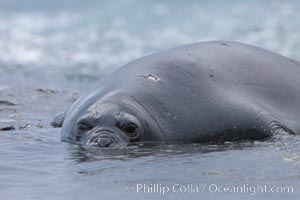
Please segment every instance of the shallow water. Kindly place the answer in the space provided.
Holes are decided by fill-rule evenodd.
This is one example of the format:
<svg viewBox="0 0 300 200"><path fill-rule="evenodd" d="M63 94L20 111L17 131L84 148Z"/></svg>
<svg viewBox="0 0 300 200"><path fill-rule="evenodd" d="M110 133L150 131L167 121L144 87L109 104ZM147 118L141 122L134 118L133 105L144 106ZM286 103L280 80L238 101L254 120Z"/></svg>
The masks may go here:
<svg viewBox="0 0 300 200"><path fill-rule="evenodd" d="M171 1L149 1L125 0L116 2L102 1L42 1L34 0L14 1L2 0L0 6L0 128L15 130L0 131L0 199L156 199L195 199L199 198L230 199L298 199L300 194L300 136L278 136L267 141L232 143L221 145L163 145L131 147L119 150L114 149L104 150L83 148L79 146L60 142L60 129L52 128L49 124L55 114L64 110L85 90L92 87L96 82L123 64L135 58L177 45L192 42L218 39L240 41L260 46L300 60L300 24L299 1L226 1L226 4L219 1ZM241 191L223 190L227 187L231 189L239 187ZM279 191L269 191L274 185ZM267 187L263 192L260 187ZM290 191L282 191L288 187ZM220 191L216 191L216 185Z"/></svg>

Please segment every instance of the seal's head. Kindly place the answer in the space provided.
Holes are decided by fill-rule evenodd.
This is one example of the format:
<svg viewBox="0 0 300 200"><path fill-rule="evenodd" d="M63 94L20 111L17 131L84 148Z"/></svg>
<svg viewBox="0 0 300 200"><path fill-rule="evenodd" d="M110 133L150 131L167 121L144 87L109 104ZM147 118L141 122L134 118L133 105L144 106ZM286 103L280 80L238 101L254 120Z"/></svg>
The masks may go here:
<svg viewBox="0 0 300 200"><path fill-rule="evenodd" d="M114 92L112 93L108 93L104 95L88 95L78 100L74 103L66 114L62 129L62 140L65 141L78 143L84 145L89 145L101 147L122 147L132 143L148 141L155 141L159 140L160 135L154 120L141 104L127 94L123 94L119 92Z"/></svg>

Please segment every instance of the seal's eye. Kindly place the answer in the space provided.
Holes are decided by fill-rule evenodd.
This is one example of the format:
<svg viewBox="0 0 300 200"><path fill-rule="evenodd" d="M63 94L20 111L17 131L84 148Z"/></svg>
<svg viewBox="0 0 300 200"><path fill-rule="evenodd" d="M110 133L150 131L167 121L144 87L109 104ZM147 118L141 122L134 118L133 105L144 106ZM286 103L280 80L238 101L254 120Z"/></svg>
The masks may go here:
<svg viewBox="0 0 300 200"><path fill-rule="evenodd" d="M78 127L79 131L86 131L91 129L92 127L88 122L84 121L78 123Z"/></svg>
<svg viewBox="0 0 300 200"><path fill-rule="evenodd" d="M132 138L137 137L138 133L138 129L137 125L133 123L131 123L127 124L126 126L124 126L123 130L127 135L128 136Z"/></svg>

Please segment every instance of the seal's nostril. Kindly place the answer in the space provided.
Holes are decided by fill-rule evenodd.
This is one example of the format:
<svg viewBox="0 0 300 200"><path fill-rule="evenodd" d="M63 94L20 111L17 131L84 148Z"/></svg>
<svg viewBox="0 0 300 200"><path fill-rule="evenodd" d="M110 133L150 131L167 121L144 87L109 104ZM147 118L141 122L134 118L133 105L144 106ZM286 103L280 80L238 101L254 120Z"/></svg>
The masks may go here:
<svg viewBox="0 0 300 200"><path fill-rule="evenodd" d="M110 138L99 138L97 141L98 145L101 147L107 147L112 143L112 139Z"/></svg>

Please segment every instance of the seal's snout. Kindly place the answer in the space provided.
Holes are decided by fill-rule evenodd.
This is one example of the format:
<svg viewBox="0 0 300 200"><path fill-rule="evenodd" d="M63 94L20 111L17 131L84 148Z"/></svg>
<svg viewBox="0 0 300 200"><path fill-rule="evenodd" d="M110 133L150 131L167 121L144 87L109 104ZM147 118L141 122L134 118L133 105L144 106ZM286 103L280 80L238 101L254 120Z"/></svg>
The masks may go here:
<svg viewBox="0 0 300 200"><path fill-rule="evenodd" d="M108 147L113 143L113 139L109 136L103 135L99 137L95 140L95 143L97 143L99 147Z"/></svg>
<svg viewBox="0 0 300 200"><path fill-rule="evenodd" d="M91 135L89 138L85 143L85 144L94 146L105 147L110 147L115 146L118 141L114 133L113 133L109 131L100 130L92 134Z"/></svg>

